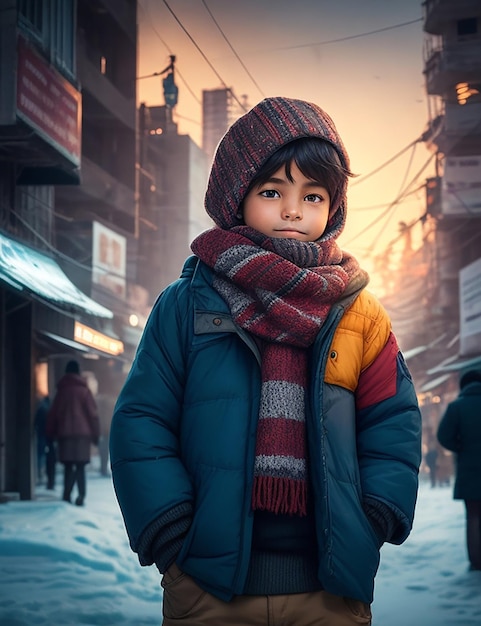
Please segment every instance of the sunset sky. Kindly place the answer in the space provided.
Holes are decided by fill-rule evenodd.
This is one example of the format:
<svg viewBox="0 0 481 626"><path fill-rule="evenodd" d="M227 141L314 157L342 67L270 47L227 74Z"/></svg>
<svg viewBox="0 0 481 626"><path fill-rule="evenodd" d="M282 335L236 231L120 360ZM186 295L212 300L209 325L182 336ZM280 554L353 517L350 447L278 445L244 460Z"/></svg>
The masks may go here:
<svg viewBox="0 0 481 626"><path fill-rule="evenodd" d="M359 176L350 183L348 222L340 241L341 246L354 252L370 271L373 254L380 254L399 235L398 222L411 223L418 219L424 210L424 180L433 173L433 161L422 171L431 155L422 142L410 147L426 129L429 115L423 75L423 55L422 4L420 0L389 2L380 0L139 0L139 76L138 101L151 105L163 104L162 77L147 77L168 67L170 54L176 55L176 82L179 88L179 99L173 115L181 134L189 134L198 145L201 141L202 90L228 86L242 103L244 94L250 107L264 97L282 95L316 102L332 116L351 157L351 167ZM418 225L413 231L414 241L422 233ZM405 193L407 198L396 205L395 200Z"/></svg>

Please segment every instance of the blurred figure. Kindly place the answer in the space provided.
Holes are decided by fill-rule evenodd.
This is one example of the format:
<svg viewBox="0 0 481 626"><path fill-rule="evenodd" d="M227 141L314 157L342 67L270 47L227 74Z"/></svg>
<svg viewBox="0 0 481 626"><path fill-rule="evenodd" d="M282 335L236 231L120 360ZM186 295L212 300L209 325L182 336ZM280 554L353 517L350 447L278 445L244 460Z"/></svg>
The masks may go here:
<svg viewBox="0 0 481 626"><path fill-rule="evenodd" d="M456 454L456 473L453 498L464 500L466 509L466 536L468 556L472 569L481 570L481 372L471 369L461 376L460 383L460 392L457 398L449 404L438 428L437 437L442 446Z"/></svg>
<svg viewBox="0 0 481 626"><path fill-rule="evenodd" d="M100 461L100 474L103 476L110 476L109 467L109 443L110 427L115 404L115 399L111 394L105 393L101 393L96 396L100 426L100 436L98 446Z"/></svg>
<svg viewBox="0 0 481 626"><path fill-rule="evenodd" d="M439 444L437 440L436 435L432 428L426 428L425 437L426 443L423 447L424 453L424 461L428 471L431 488L435 487L437 483L438 457L439 455Z"/></svg>
<svg viewBox="0 0 481 626"><path fill-rule="evenodd" d="M428 469L431 487L432 488L436 487L437 473L437 468L438 450L435 442L430 442L429 446L425 455L425 462Z"/></svg>
<svg viewBox="0 0 481 626"><path fill-rule="evenodd" d="M46 435L46 425L47 417L50 406L50 399L48 395L42 398L39 402L35 413L34 422L37 445L37 470L38 482L41 483L45 471L47 481L46 488L52 491L55 487L56 454L55 442Z"/></svg>
<svg viewBox="0 0 481 626"><path fill-rule="evenodd" d="M436 471L437 485L440 487L449 487L451 483L451 479L454 473L453 466L453 453L439 445Z"/></svg>
<svg viewBox="0 0 481 626"><path fill-rule="evenodd" d="M64 375L57 384L57 392L47 416L46 435L58 441L58 450L59 460L64 466L64 483L63 500L71 503L71 493L73 488L76 483L79 492L74 504L80 506L84 504L86 493L86 480L85 467L90 461L91 443L98 445L99 437L99 421L96 403L86 381L80 374L80 368L77 361L72 360L67 363Z"/></svg>

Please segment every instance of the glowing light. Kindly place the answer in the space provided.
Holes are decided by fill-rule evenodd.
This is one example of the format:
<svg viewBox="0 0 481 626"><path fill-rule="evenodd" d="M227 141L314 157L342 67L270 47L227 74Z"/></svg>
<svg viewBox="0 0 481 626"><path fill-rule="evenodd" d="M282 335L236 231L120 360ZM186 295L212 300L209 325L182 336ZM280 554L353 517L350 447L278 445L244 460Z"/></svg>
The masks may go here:
<svg viewBox="0 0 481 626"><path fill-rule="evenodd" d="M479 94L479 90L475 88L470 86L469 83L463 82L456 85L456 90L458 102L459 104L464 105L471 96Z"/></svg>
<svg viewBox="0 0 481 626"><path fill-rule="evenodd" d="M123 342L103 334L87 326L76 321L74 327L74 337L75 341L113 355L118 355L124 352Z"/></svg>

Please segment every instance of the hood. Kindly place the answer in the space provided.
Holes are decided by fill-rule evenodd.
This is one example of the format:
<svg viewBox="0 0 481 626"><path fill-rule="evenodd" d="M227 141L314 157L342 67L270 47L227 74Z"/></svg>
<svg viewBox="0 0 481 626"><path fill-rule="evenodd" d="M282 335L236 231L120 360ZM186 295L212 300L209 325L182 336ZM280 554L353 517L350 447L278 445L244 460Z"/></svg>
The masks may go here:
<svg viewBox="0 0 481 626"><path fill-rule="evenodd" d="M330 142L338 152L342 164L349 170L349 158L332 120L319 106L305 101L281 97L265 98L235 122L226 133L217 148L211 170L205 197L205 209L216 225L225 230L243 224L236 214L250 184L259 169L271 155L284 145L296 139L307 137L319 138ZM331 206L326 239L336 238L342 231L346 217L346 201L347 179L346 183L331 200Z"/></svg>
<svg viewBox="0 0 481 626"><path fill-rule="evenodd" d="M474 395L481 395L481 382L473 381L466 384L465 384L461 390L459 395L463 397Z"/></svg>

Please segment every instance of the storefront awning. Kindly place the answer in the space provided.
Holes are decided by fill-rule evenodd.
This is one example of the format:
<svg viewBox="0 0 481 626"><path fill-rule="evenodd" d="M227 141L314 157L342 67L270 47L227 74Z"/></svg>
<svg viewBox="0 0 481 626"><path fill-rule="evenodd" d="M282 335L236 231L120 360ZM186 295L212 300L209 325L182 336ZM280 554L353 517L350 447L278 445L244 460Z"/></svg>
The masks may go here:
<svg viewBox="0 0 481 626"><path fill-rule="evenodd" d="M428 345L421 345L423 346L419 346L403 351L403 356L405 361L407 361L412 358L424 352L428 349Z"/></svg>
<svg viewBox="0 0 481 626"><path fill-rule="evenodd" d="M58 335L54 333L43 331L41 334L54 341L55 342L76 350L87 353L90 351L88 347L68 338Z"/></svg>
<svg viewBox="0 0 481 626"><path fill-rule="evenodd" d="M481 355L470 357L455 355L457 356L450 357L446 359L433 368L427 371L429 375L438 373L459 371L464 370L481 368Z"/></svg>
<svg viewBox="0 0 481 626"><path fill-rule="evenodd" d="M447 373L449 374L444 374L431 380L430 380L420 387L419 392L424 393L433 389L434 389L445 382L451 377L451 373Z"/></svg>
<svg viewBox="0 0 481 626"><path fill-rule="evenodd" d="M86 355L93 355L105 357L110 359L114 359L123 361L125 360L120 353L112 354L112 352L103 350L100 348L94 348L94 347L85 345L77 341L61 336L57 334L45 331L41 331L41 335L54 342L83 353Z"/></svg>
<svg viewBox="0 0 481 626"><path fill-rule="evenodd" d="M429 350L441 343L446 337L446 333L442 334L428 344L424 345L417 346L409 349L403 350L403 356L406 361L415 357L416 356Z"/></svg>
<svg viewBox="0 0 481 626"><path fill-rule="evenodd" d="M98 317L110 319L114 317L112 312L90 298L74 285L56 262L51 258L31 248L9 238L0 233L0 279L18 290L23 291L64 308L75 309Z"/></svg>

